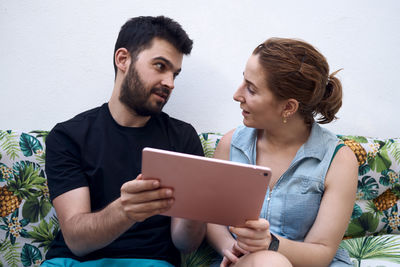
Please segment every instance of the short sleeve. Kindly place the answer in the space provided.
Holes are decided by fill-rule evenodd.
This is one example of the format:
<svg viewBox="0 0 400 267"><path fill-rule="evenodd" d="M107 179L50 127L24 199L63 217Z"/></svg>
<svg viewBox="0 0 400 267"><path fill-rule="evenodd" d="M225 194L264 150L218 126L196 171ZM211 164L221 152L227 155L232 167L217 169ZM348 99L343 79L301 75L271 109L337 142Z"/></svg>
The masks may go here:
<svg viewBox="0 0 400 267"><path fill-rule="evenodd" d="M80 146L71 136L69 136L62 125L58 124L49 134L46 140L46 164L45 169L47 177L49 190L51 201L52 201L58 196L64 193L77 188L88 186L88 182L82 169Z"/></svg>
<svg viewBox="0 0 400 267"><path fill-rule="evenodd" d="M199 137L193 126L189 124L187 124L185 135L182 139L185 140L184 147L184 153L192 154L193 155L204 156L204 153L202 145Z"/></svg>

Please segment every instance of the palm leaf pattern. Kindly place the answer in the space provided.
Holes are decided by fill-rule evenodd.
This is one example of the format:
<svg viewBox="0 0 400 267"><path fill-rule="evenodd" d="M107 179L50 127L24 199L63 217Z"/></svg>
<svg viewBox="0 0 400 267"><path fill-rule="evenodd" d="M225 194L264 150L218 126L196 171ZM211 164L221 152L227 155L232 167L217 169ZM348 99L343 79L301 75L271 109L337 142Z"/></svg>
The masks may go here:
<svg viewBox="0 0 400 267"><path fill-rule="evenodd" d="M42 220L38 226L34 226L32 227L32 231L28 232L28 233L32 239L33 237L33 243L39 243L39 247L44 247L44 251L46 252L48 250L51 243L57 234L59 230L59 224L57 219L54 215L48 222L46 220Z"/></svg>
<svg viewBox="0 0 400 267"><path fill-rule="evenodd" d="M219 258L219 256L217 252L205 242L203 242L199 248L196 251L189 254L183 254L181 257L181 267L189 267L193 266L200 267L207 267L211 265L215 260Z"/></svg>
<svg viewBox="0 0 400 267"><path fill-rule="evenodd" d="M35 134L36 134L36 138L42 138L44 143L45 141L46 143L46 139L49 133L49 131L38 130L34 130L34 131L29 132Z"/></svg>
<svg viewBox="0 0 400 267"><path fill-rule="evenodd" d="M16 133L11 132L13 131L0 131L0 146L2 150L4 150L11 160L13 160L18 157L19 149L20 151L19 144L16 138L19 135Z"/></svg>
<svg viewBox="0 0 400 267"><path fill-rule="evenodd" d="M397 236L367 236L359 238L343 240L340 245L340 247L346 249L349 253L350 257L356 259L358 264L357 266L361 266L361 260L372 259L378 259L385 260L391 262L400 264L400 248L398 244L399 240Z"/></svg>
<svg viewBox="0 0 400 267"><path fill-rule="evenodd" d="M394 158L399 165L400 163L400 142L399 140L395 141L394 139L390 139L390 141L388 145L388 150L389 148Z"/></svg>
<svg viewBox="0 0 400 267"><path fill-rule="evenodd" d="M203 133L199 135L199 136L204 152L205 156L210 158L213 157L214 152L217 145L218 145L219 139L215 139L215 135L220 136L220 134L216 133Z"/></svg>
<svg viewBox="0 0 400 267"><path fill-rule="evenodd" d="M0 253L6 263L6 266L13 267L18 267L20 262L20 252L21 248L20 248L18 243L12 244L9 240L5 240L0 242Z"/></svg>
<svg viewBox="0 0 400 267"><path fill-rule="evenodd" d="M46 179L40 175L40 169L36 168L34 164L28 164L26 165L22 165L18 170L18 175L14 175L14 180L10 181L8 185L10 190L14 192L16 196L18 196L23 199L27 199L34 196L38 196L43 189L44 188Z"/></svg>
<svg viewBox="0 0 400 267"><path fill-rule="evenodd" d="M0 187L7 186L12 194L21 200L20 206L10 215L0 218L0 266L36 266L40 264L52 241L59 230L59 223L49 200L48 190L44 172L45 158L45 142L49 132L38 130L25 133L0 130ZM342 242L341 247L346 248L359 265L362 260L371 259L380 259L391 262L400 266L399 257L400 242L399 233L400 218L398 214L398 209L400 202L390 208L378 210L376 202L376 198L389 189L394 193L398 192L400 169L400 139L376 139L360 136L339 136L339 138L352 139L359 143L366 150L365 161L359 168L359 176L357 198L350 223L346 232L347 239ZM182 267L201 266L208 266L221 257L205 241L195 253L181 255ZM199 135L206 157L212 157L222 135L214 132L199 133ZM389 207L386 203L386 199L380 199L379 206ZM385 266L384 262L376 266ZM11 238L12 233L16 234Z"/></svg>

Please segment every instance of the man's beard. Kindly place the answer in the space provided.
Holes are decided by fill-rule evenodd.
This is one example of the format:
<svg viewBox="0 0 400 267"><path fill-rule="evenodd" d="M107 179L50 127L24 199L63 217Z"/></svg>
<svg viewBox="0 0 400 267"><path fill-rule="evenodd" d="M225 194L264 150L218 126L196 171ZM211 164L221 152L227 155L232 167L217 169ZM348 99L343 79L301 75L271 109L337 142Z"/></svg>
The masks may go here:
<svg viewBox="0 0 400 267"><path fill-rule="evenodd" d="M150 116L159 114L166 103L167 103L170 92L168 88L163 87L157 88L153 87L151 90L147 90L136 69L132 63L129 69L126 77L121 86L121 93L119 99L123 104L134 112L138 115L143 116ZM149 99L153 93L163 96L165 100L164 102L158 101L153 106Z"/></svg>

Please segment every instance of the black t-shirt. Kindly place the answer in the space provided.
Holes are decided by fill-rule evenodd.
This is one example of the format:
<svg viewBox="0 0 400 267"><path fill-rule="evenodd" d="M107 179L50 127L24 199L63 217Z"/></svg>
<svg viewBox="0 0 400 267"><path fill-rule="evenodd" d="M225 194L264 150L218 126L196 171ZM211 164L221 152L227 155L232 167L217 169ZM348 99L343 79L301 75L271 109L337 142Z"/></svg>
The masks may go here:
<svg viewBox="0 0 400 267"><path fill-rule="evenodd" d="M70 120L56 125L49 134L46 141L46 171L51 200L68 191L81 187L89 186L92 211L100 210L119 197L122 184L137 177L141 171L142 151L143 147L150 147L198 155L203 155L201 144L194 128L189 124L170 117L164 113L152 117L143 128L122 127L113 120L107 103L99 107L82 113ZM67 246L60 231L53 242L45 258L68 257L83 261L104 258L136 258L165 260L176 266L180 259L179 253L172 243L170 228L171 221L170 217L157 215L135 224L126 232L109 245L82 257L74 256Z"/></svg>

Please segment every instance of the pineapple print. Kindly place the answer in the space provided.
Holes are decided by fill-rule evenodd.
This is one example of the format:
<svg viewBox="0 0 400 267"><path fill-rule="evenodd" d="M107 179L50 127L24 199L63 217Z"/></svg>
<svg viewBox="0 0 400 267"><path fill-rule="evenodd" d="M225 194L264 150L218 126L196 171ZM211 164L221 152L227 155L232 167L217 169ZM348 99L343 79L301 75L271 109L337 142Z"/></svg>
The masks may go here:
<svg viewBox="0 0 400 267"><path fill-rule="evenodd" d="M44 187L42 189L42 193L45 198L50 199L50 197L48 185L47 181L46 179Z"/></svg>
<svg viewBox="0 0 400 267"><path fill-rule="evenodd" d="M400 185L396 186L395 185L392 189L388 189L382 194L373 200L374 204L379 211L382 211L387 210L393 207L397 202L400 198Z"/></svg>
<svg viewBox="0 0 400 267"><path fill-rule="evenodd" d="M19 207L21 203L21 199L15 195L14 194L14 193L8 190L7 186L2 186L4 187L0 187L0 213L1 217L5 217L14 212Z"/></svg>
<svg viewBox="0 0 400 267"><path fill-rule="evenodd" d="M29 199L29 197L33 196L46 187L46 179L40 176L40 169L37 169L34 164L24 162L17 170L10 170L12 173L11 178L6 180L7 184L0 188L0 204L1 202L0 213L1 217L7 216L16 210L20 205L23 199Z"/></svg>
<svg viewBox="0 0 400 267"><path fill-rule="evenodd" d="M359 143L354 140L348 139L347 138L344 142L354 153L355 154L359 164L359 166L364 165L362 164L366 163L367 155L366 151Z"/></svg>
<svg viewBox="0 0 400 267"><path fill-rule="evenodd" d="M13 173L12 173L11 169L10 169L3 165L1 165L0 168L0 178L7 180L11 179L13 177Z"/></svg>

